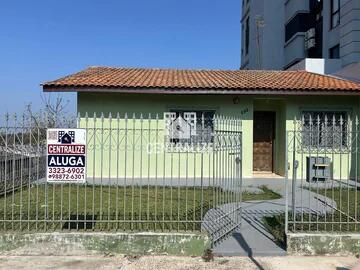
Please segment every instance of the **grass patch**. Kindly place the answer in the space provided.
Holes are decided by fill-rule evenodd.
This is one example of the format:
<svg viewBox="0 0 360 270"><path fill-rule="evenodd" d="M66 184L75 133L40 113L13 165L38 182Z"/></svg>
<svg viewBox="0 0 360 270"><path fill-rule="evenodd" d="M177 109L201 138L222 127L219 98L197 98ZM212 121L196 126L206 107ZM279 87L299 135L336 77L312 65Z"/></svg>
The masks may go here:
<svg viewBox="0 0 360 270"><path fill-rule="evenodd" d="M277 215L275 216L263 217L264 226L265 226L268 231L272 234L275 239L276 243L280 246L284 248L286 247L285 223L285 215Z"/></svg>
<svg viewBox="0 0 360 270"><path fill-rule="evenodd" d="M310 189L315 193L327 197L336 202L336 209L334 209L333 213L328 213L323 215L319 215L306 213L300 213L296 215L294 220L292 213L289 213L289 230L294 231L327 231L350 232L360 232L360 190L346 187L330 189ZM316 212L316 204L312 207ZM319 201L319 206L323 203Z"/></svg>
<svg viewBox="0 0 360 270"><path fill-rule="evenodd" d="M305 213L296 214L295 219L291 211L289 213L289 218L288 227L289 231L298 232L315 232L319 231L328 232L360 232L360 223L356 224L360 219L360 190L352 189L345 187L340 188L328 189L312 189L312 191L320 195L330 198L336 202L337 206L333 213L328 213L325 215L320 215ZM264 224L269 231L280 245L284 245L286 242L285 233L285 214L269 217L264 217L263 220ZM314 205L312 210L316 210L316 205Z"/></svg>
<svg viewBox="0 0 360 270"><path fill-rule="evenodd" d="M333 212L322 215L318 215L306 212L298 213L294 216L292 212L289 211L289 218L288 227L289 231L298 232L360 232L360 190L346 187L330 189L311 189L312 192L329 198L335 201L337 205ZM273 235L276 241L281 246L286 246L285 225L285 214L281 215L263 217L263 222L268 231ZM316 205L312 205L312 209L316 212ZM309 206L304 201L304 208ZM319 210L322 202L319 201Z"/></svg>
<svg viewBox="0 0 360 270"><path fill-rule="evenodd" d="M213 188L183 187L174 187L130 186L126 187L106 186L85 186L65 184L61 185L48 184L48 185L35 185L29 188L24 188L5 195L0 198L0 230L6 231L57 230L111 230L132 230L136 231L157 230L167 231L200 230L202 218L210 208L215 207L215 201L222 203L236 201L236 196L231 192ZM264 193L259 194L243 193L243 201L271 199L277 198L277 194L263 186Z"/></svg>

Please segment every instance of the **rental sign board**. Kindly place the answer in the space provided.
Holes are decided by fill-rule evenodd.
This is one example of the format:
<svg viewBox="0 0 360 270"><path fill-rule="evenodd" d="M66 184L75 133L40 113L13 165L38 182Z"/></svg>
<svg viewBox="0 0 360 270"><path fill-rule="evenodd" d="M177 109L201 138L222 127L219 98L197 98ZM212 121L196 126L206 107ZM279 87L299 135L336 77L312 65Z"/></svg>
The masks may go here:
<svg viewBox="0 0 360 270"><path fill-rule="evenodd" d="M47 129L47 181L54 183L84 183L86 180L86 129Z"/></svg>

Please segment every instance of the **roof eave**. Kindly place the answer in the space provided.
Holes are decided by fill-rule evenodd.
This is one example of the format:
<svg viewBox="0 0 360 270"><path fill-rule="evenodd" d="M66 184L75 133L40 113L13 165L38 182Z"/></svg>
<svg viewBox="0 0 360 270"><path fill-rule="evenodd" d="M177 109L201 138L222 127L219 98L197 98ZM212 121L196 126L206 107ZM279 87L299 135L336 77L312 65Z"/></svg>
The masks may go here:
<svg viewBox="0 0 360 270"><path fill-rule="evenodd" d="M227 88L217 89L189 88L154 88L140 87L132 88L126 87L122 88L118 87L90 87L68 86L55 86L43 85L43 92L70 92L93 93L116 93L139 94L164 94L169 95L173 94L192 95L200 94L221 95L261 95L265 94L270 95L274 94L279 95L329 95L333 96L335 95L342 96L346 95L353 96L360 96L360 90L327 89L320 90L314 89L231 89Z"/></svg>

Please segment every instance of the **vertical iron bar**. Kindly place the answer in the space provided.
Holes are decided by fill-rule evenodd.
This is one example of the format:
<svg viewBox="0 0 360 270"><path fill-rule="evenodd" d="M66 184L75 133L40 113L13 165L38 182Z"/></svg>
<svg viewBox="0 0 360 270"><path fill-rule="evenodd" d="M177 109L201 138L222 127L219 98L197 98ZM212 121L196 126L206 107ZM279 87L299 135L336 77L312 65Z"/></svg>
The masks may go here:
<svg viewBox="0 0 360 270"><path fill-rule="evenodd" d="M170 192L170 230L174 229L173 228L173 166L174 164L173 160L174 142L171 141L170 154ZM171 126L171 130L170 134L174 134L174 128L172 124Z"/></svg>
<svg viewBox="0 0 360 270"><path fill-rule="evenodd" d="M118 111L116 116L117 120L117 142L116 161L116 179L117 177L116 184L116 204L115 208L116 214L115 212L116 224L116 232L119 228L119 189L120 181L119 176L120 152L119 154L120 148L120 116Z"/></svg>
<svg viewBox="0 0 360 270"><path fill-rule="evenodd" d="M29 156L28 180L28 195L27 193L28 199L28 207L27 211L28 219L28 225L27 229L30 230L30 224L31 216L30 218L31 200L31 189L32 171L32 164L33 160L32 159L32 155ZM33 153L32 141L33 137L32 130L32 120L31 118L27 121L29 121L28 125L29 139L29 147Z"/></svg>
<svg viewBox="0 0 360 270"><path fill-rule="evenodd" d="M104 153L104 115L105 114L101 113L101 139L100 166L100 216L99 214L100 222L100 229L102 232L103 228L103 186L103 176L104 170L103 172L104 166L103 167Z"/></svg>
<svg viewBox="0 0 360 270"><path fill-rule="evenodd" d="M191 142L192 145L191 150L192 148L194 158L193 159L194 166L193 171L194 171L193 180L193 222L193 231L194 229L195 231L198 220L196 218L196 180L197 176L196 167L196 150L195 152L196 142Z"/></svg>
<svg viewBox="0 0 360 270"><path fill-rule="evenodd" d="M292 176L292 212L293 230L296 231L296 175L297 171L296 164L296 132L297 120L296 116L295 116L293 124L294 125L293 138L292 161L292 171L293 169Z"/></svg>
<svg viewBox="0 0 360 270"><path fill-rule="evenodd" d="M300 146L301 159L300 157L301 162L300 166L301 182L300 192L301 192L300 196L301 210L301 229L303 232L304 228L304 216L303 197L304 179L304 143L305 142L301 141ZM296 135L299 136L300 136L301 133L300 132L304 131L305 123L304 113L301 116L301 124L299 129ZM302 138L298 138L301 140L304 139Z"/></svg>
<svg viewBox="0 0 360 270"><path fill-rule="evenodd" d="M309 127L310 125L309 140L308 151L309 161L311 161L312 156L313 140L314 139L313 132L313 121L312 116L313 115L309 114ZM308 226L308 230L311 231L312 211L311 196L309 196L309 204L308 219L309 221ZM313 180L314 179L310 178L310 173L309 175L309 188L311 189L312 184Z"/></svg>
<svg viewBox="0 0 360 270"><path fill-rule="evenodd" d="M112 159L112 119L113 121L112 116L111 111L109 114L108 120L109 118L109 148L108 159L109 157L108 164L108 220L107 229L110 230L111 214L111 190L112 182L111 184L112 173L111 169Z"/></svg>
<svg viewBox="0 0 360 270"><path fill-rule="evenodd" d="M345 144L345 149L350 151L346 151L347 159L347 169L346 173L347 181L347 226L348 232L350 229L350 204L350 182L349 184L350 176L350 164L349 164L351 156L351 136L350 138L351 123L350 115L348 114L347 122L345 122ZM350 149L346 149L349 145ZM342 129L341 132L344 132Z"/></svg>
<svg viewBox="0 0 360 270"><path fill-rule="evenodd" d="M146 213L147 219L146 217L147 223L147 230L149 230L150 224L150 176L151 170L150 172L151 160L151 154L154 148L151 141L151 114L149 114L148 117L148 143L151 147L151 151L148 151L147 160L147 208Z"/></svg>
<svg viewBox="0 0 360 270"><path fill-rule="evenodd" d="M26 152L24 148L24 138L25 120L25 116L23 113L22 117L21 136L21 141L20 145L21 149L20 172L20 213L19 220L20 220L19 224L20 228L20 232L22 230L22 226L23 212L22 214L23 208L23 181L25 168L24 167L24 157L28 156L27 159L31 156L31 148L28 154Z"/></svg>
<svg viewBox="0 0 360 270"><path fill-rule="evenodd" d="M85 170L85 175L84 192L84 229L86 232L87 228L87 223L88 219L87 210L87 189L88 191L87 184L87 171L86 172ZM88 115L86 111L85 115L85 119L86 145L86 151L88 151L89 141L89 132L88 119ZM87 170L88 166L86 169ZM62 189L62 184L61 187ZM79 117L81 117L80 115Z"/></svg>
<svg viewBox="0 0 360 270"><path fill-rule="evenodd" d="M322 134L320 128L321 123L319 113L317 116L317 129L316 154L316 162L317 162L319 158L319 154L322 141ZM316 230L319 231L319 203L317 199L316 202ZM318 196L319 192L319 182L318 173L319 169L317 165L315 168L316 180L316 193Z"/></svg>
<svg viewBox="0 0 360 270"><path fill-rule="evenodd" d="M14 216L15 196L15 180L16 174L15 176L16 168L16 147L17 127L17 117L15 113L13 120L14 118L13 129L13 143L12 141L13 147L12 145L13 149L12 172L12 179L11 206L11 225L13 231L14 229Z"/></svg>
<svg viewBox="0 0 360 270"><path fill-rule="evenodd" d="M331 151L332 155L333 170L334 172L335 157L335 142L336 138L335 127L336 121L335 116L333 113L332 123L331 127L332 133L331 133L333 138L332 139ZM331 189L332 193L332 200L334 203L335 189L334 183L335 177L334 173L333 171L332 174L332 185ZM334 230L335 220L335 211L332 211L332 231Z"/></svg>
<svg viewBox="0 0 360 270"><path fill-rule="evenodd" d="M291 131L286 131L285 142L286 147L285 156L285 234L289 233L288 232L288 192L288 172L289 168L288 157L289 146L288 144L289 138L287 138L291 135Z"/></svg>
<svg viewBox="0 0 360 270"><path fill-rule="evenodd" d="M41 128L38 124L37 129L37 151L36 170L36 211L35 224L36 230L38 230L39 214L39 182L38 184L39 178L39 174L40 152L40 136Z"/></svg>
<svg viewBox="0 0 360 270"><path fill-rule="evenodd" d="M124 229L125 231L126 227L125 221L127 221L127 215L126 211L127 201L127 193L126 195L127 189L127 163L128 157L127 159L128 145L128 116L126 112L125 115L125 140L124 159L124 197L123 201L124 205Z"/></svg>
<svg viewBox="0 0 360 270"><path fill-rule="evenodd" d="M76 187L76 230L79 230L79 183L75 183ZM79 129L80 125L80 115L78 115L77 118L77 126Z"/></svg>
<svg viewBox="0 0 360 270"><path fill-rule="evenodd" d="M135 129L136 122L135 118L135 113L133 113L132 120L132 162L132 170L131 175L132 179L131 188L131 230L135 229L134 228L134 199L135 193L134 195L135 188L134 190L135 172L135 143L136 145L135 137L136 127Z"/></svg>
<svg viewBox="0 0 360 270"><path fill-rule="evenodd" d="M342 192L342 183L343 185L342 178L342 162L343 144L343 137L342 139L343 131L343 119L341 114L340 116L340 133L339 131L340 139L340 154L339 152L340 158L339 164L340 166L340 196L340 203L339 207L340 211L340 232L342 229Z"/></svg>
<svg viewBox="0 0 360 270"><path fill-rule="evenodd" d="M139 188L139 221L143 220L142 219L142 188L143 184L142 173L143 167L142 169L143 155L143 115L141 112L140 117L140 154L139 175L140 179ZM140 224L141 228L142 230L143 228L143 224Z"/></svg>
<svg viewBox="0 0 360 270"><path fill-rule="evenodd" d="M9 168L8 167L8 153L9 149L8 142L9 124L9 116L7 112L5 118L6 125L5 130L5 170L4 189L4 230L6 230L7 226L7 190L8 172Z"/></svg>
<svg viewBox="0 0 360 270"><path fill-rule="evenodd" d="M96 162L96 138L97 134L96 119L97 119L96 112L94 112L93 121L93 172L92 183L93 181L92 190L92 229L95 230L95 188Z"/></svg>
<svg viewBox="0 0 360 270"><path fill-rule="evenodd" d="M185 162L185 179L186 183L185 192L185 222L186 220L185 227L186 232L188 229L188 188L189 176L188 172L189 168L188 166L189 152L189 145L187 142L186 146L186 150L185 157L186 161Z"/></svg>
<svg viewBox="0 0 360 270"><path fill-rule="evenodd" d="M354 205L355 205L354 209L355 227L355 231L357 231L358 217L357 213L358 199L357 197L358 193L358 151L359 153L358 144L358 131L359 133L358 127L359 123L358 114L356 114L355 119L355 186L356 184L355 193L355 201Z"/></svg>
<svg viewBox="0 0 360 270"><path fill-rule="evenodd" d="M179 231L180 219L180 202L181 204L180 195L180 184L181 173L180 169L181 163L181 151L183 147L183 145L179 145L177 150L178 154L178 171L177 188L177 231Z"/></svg>
<svg viewBox="0 0 360 270"><path fill-rule="evenodd" d="M158 215L158 207L157 203L158 193L158 152L158 146L159 128L159 116L157 113L155 119L156 122L155 127L155 146L156 144L155 153L155 187L154 206L154 227L155 231L157 229Z"/></svg>
<svg viewBox="0 0 360 270"><path fill-rule="evenodd" d="M163 164L163 181L162 186L163 184L162 191L162 223L163 221L162 228L163 232L165 229L165 198L166 200L165 193L165 187L166 167L166 151L168 151L170 143L170 137L168 133L169 132L171 132L169 130L165 130L165 128L168 128L168 123L165 123L165 125L163 128L164 142L162 146ZM165 114L164 117L164 122L166 121L170 121L167 119L165 119Z"/></svg>
<svg viewBox="0 0 360 270"><path fill-rule="evenodd" d="M204 182L203 184L204 176L204 156L203 152L200 148L201 154L201 165L200 163L201 169L201 173L200 171L201 179L201 204L200 215L200 219L201 223L203 221L204 201ZM201 121L201 138L200 140L202 144L204 137L204 135L203 137L204 129L204 115L202 112ZM201 149L201 146L200 147Z"/></svg>

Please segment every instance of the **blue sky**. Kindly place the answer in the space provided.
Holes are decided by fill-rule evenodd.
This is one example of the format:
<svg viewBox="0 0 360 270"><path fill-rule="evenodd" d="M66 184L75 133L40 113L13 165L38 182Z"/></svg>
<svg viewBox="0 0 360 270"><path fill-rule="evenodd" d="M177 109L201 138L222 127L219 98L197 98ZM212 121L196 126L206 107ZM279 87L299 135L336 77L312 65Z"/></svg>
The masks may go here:
<svg viewBox="0 0 360 270"><path fill-rule="evenodd" d="M41 91L40 83L78 71L88 66L160 67L181 68L239 69L240 63L240 28L241 0L93 0L5 0L1 2L0 15L0 83L1 99L0 114L7 112L21 112L26 104L31 102L36 109L41 107L40 95ZM75 110L76 99L74 94L65 94L71 102L70 110Z"/></svg>

